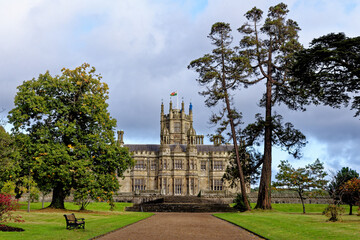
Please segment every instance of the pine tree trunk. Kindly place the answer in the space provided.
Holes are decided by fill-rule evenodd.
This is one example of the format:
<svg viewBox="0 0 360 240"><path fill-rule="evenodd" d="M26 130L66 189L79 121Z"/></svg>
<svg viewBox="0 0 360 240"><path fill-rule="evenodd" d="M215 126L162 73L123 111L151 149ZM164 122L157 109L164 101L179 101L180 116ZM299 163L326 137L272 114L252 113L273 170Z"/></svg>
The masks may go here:
<svg viewBox="0 0 360 240"><path fill-rule="evenodd" d="M51 203L49 207L49 208L64 209L65 209L64 205L64 201L66 196L65 191L64 192L62 184L58 184L53 190L53 195Z"/></svg>
<svg viewBox="0 0 360 240"><path fill-rule="evenodd" d="M240 182L241 193L243 200L244 203L248 211L252 210L251 209L247 196L246 190L245 177L243 173L242 166L240 159L238 146L237 143L234 121L231 111L230 102L227 93L226 89L224 88L225 95L225 100L227 108L230 123L232 136L234 148L235 152L236 160L238 167ZM224 86L224 81L223 84Z"/></svg>
<svg viewBox="0 0 360 240"><path fill-rule="evenodd" d="M272 96L272 79L270 78L271 74L271 63L268 66L268 75L266 87L266 104L265 125L264 148L264 158L259 188L257 203L255 208L268 210L272 209L271 204L271 177L272 155ZM269 54L269 59L271 59L271 54Z"/></svg>

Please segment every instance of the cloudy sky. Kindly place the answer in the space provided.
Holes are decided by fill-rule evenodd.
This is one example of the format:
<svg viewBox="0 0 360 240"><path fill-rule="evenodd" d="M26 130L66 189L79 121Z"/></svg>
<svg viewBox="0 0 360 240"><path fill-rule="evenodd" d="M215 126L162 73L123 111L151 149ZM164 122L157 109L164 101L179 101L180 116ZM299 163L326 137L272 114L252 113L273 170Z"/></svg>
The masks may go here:
<svg viewBox="0 0 360 240"><path fill-rule="evenodd" d="M194 112L194 126L198 134L206 135L214 131L207 122L211 111L204 106L204 98L197 94L201 89L195 81L197 75L186 66L193 60L211 51L212 47L207 37L212 24L219 21L230 23L233 31L235 45L240 37L236 29L245 22L244 13L256 5L266 13L270 6L276 5L280 1L262 0L111 0L104 1L96 0L14 0L10 1L0 0L0 98L3 118L14 107L13 102L17 86L47 70L53 75L59 74L62 67L73 68L87 62L96 68L110 88L109 110L113 118L118 120L118 129L125 130L125 143L159 143L159 124L160 106L162 99L167 110L171 92L178 91L179 99L184 99L186 106L192 101ZM305 149L303 159L290 161L296 166L303 166L314 161L317 157L324 162L327 170L336 171L344 166L348 166L360 172L360 128L359 119L353 117L354 112L347 109L332 109L328 107L309 107L306 112L294 112L281 107L274 109L283 115L285 121L290 121L306 135L309 143ZM360 27L360 0L290 0L285 2L290 10L289 17L297 22L301 28L300 41L305 47L314 38L332 32L345 32L347 36L358 36ZM264 111L257 107L257 100L264 90L264 85L260 84L254 87L236 92L236 104L247 122L253 121L255 113ZM280 160L290 158L278 149L274 149L274 174Z"/></svg>

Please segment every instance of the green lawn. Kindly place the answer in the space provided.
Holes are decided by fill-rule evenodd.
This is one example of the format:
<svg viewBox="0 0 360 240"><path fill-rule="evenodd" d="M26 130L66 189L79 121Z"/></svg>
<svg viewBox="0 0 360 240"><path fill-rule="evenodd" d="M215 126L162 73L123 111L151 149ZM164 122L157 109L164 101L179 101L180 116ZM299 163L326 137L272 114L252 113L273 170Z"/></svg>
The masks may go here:
<svg viewBox="0 0 360 240"><path fill-rule="evenodd" d="M14 239L25 240L29 239L33 240L52 239L88 239L111 231L138 221L153 215L152 213L123 212L125 207L132 204L126 203L115 203L116 207L115 211L109 211L109 205L105 203L92 203L87 207L88 211L78 211L79 207L71 203L66 203L66 211L41 209L41 203L31 203L31 213L24 211L27 207L26 204L21 207L21 210L14 213L21 215L25 221L24 223L8 223L9 226L21 227L26 231L22 232L0 232L0 239L12 240ZM64 214L75 213L76 217L85 218L86 223L85 230L80 229L72 230L66 230L65 227L66 226ZM45 207L49 204L47 203Z"/></svg>
<svg viewBox="0 0 360 240"><path fill-rule="evenodd" d="M306 209L308 214L302 214L302 204L272 204L273 210L271 211L252 210L251 212L239 213L224 213L214 214L215 216L233 223L269 239L298 239L296 240L306 239L359 239L360 235L360 216L354 215L350 216L345 213L342 217L342 222L328 222L326 217L320 214L327 205L325 204L307 204ZM346 209L346 213L348 213L348 209Z"/></svg>

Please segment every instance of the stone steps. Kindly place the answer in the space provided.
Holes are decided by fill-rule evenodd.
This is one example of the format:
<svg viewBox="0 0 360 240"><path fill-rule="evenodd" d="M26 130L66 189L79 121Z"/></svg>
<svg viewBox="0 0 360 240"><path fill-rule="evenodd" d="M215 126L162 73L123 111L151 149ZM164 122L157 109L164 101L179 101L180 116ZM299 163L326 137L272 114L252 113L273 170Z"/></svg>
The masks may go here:
<svg viewBox="0 0 360 240"><path fill-rule="evenodd" d="M139 204L135 204L131 207L127 207L126 211L152 212L235 212L238 210L231 208L228 204L216 203L210 200L196 197L188 197L182 196L176 197L170 196L166 197L152 201Z"/></svg>

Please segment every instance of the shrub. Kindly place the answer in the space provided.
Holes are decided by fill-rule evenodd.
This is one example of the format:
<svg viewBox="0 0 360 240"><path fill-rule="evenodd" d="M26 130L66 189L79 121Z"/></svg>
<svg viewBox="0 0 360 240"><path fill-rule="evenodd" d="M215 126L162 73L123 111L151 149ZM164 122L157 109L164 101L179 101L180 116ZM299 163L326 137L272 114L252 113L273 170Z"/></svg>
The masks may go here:
<svg viewBox="0 0 360 240"><path fill-rule="evenodd" d="M247 211L247 208L244 202L243 198L241 194L237 194L237 196L234 200L235 206L234 204L234 208L235 208L241 212ZM250 206L250 202L248 198L247 199L247 200Z"/></svg>
<svg viewBox="0 0 360 240"><path fill-rule="evenodd" d="M341 216L344 212L345 209L342 207L334 204L330 204L324 209L323 214L330 218L327 220L330 221L335 222L337 221L341 221Z"/></svg>
<svg viewBox="0 0 360 240"><path fill-rule="evenodd" d="M14 216L11 212L16 210L20 207L17 200L13 199L13 198L11 195L7 194L0 194L0 223L2 223L13 220L16 222L20 222L23 221L20 216Z"/></svg>

